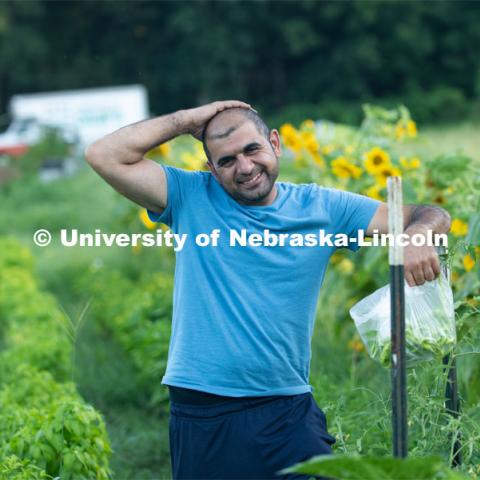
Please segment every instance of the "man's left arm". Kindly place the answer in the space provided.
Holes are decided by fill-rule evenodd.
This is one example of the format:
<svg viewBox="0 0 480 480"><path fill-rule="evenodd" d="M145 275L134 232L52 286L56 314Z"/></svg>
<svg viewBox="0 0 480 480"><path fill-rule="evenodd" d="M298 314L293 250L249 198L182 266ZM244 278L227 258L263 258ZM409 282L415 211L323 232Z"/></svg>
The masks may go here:
<svg viewBox="0 0 480 480"><path fill-rule="evenodd" d="M417 234L427 235L427 231L431 230L433 234L448 233L450 229L451 219L447 211L437 206L423 205L405 205L403 210L404 216L404 232L410 236ZM419 247L409 244L404 251L404 266L405 278L410 286L421 285L427 281L434 280L440 273L440 265L438 257L434 247L425 245ZM369 224L366 234L371 236L375 231L378 233L388 233L388 209L387 204L381 203Z"/></svg>

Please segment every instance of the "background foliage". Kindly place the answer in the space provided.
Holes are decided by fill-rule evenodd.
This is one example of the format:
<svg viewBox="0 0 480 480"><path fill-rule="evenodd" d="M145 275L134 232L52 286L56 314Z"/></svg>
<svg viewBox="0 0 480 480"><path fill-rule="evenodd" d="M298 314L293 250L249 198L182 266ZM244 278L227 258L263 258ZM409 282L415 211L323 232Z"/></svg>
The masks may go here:
<svg viewBox="0 0 480 480"><path fill-rule="evenodd" d="M462 118L476 108L480 85L480 30L480 6L475 2L425 2L372 2L354 1L336 2L308 0L247 2L243 1L155 2L77 2L38 0L21 3L11 0L0 3L0 110L5 111L11 94L136 83L145 84L150 94L151 110L158 114L220 98L240 98L258 106L263 113L282 120L297 121L310 117L358 123L362 116L360 103L374 99L407 104L418 122ZM292 118L292 104L299 104L297 118Z"/></svg>

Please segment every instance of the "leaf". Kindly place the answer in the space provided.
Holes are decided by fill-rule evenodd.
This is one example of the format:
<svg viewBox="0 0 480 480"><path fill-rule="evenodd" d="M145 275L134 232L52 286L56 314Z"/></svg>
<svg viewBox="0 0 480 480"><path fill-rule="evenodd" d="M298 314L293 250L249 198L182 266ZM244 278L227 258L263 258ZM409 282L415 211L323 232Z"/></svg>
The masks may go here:
<svg viewBox="0 0 480 480"><path fill-rule="evenodd" d="M412 457L405 459L386 457L367 457L340 455L321 455L282 471L281 473L301 473L333 477L342 480L412 480L432 480L436 478L446 478L458 480L468 478L456 472L451 476L452 472L445 466L440 458L432 456L426 457Z"/></svg>
<svg viewBox="0 0 480 480"><path fill-rule="evenodd" d="M475 245L478 244L480 237L480 214L477 213L471 216L469 224L469 230L465 240L466 243Z"/></svg>
<svg viewBox="0 0 480 480"><path fill-rule="evenodd" d="M63 466L64 469L70 472L72 469L73 464L75 459L74 458L73 454L71 452L67 452L62 458Z"/></svg>

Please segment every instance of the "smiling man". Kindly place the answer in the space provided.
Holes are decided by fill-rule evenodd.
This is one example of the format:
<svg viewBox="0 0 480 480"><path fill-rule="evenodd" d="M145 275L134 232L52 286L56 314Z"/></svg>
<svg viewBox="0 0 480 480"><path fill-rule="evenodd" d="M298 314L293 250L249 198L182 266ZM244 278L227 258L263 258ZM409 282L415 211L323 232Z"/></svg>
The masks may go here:
<svg viewBox="0 0 480 480"><path fill-rule="evenodd" d="M261 118L253 110L237 108L224 111L218 114L207 123L202 136L202 140L212 173L218 181L229 194L239 202L248 205L267 205L273 202L277 194L275 183L279 173L280 140L277 130L270 131ZM215 159L211 156L214 151Z"/></svg>
<svg viewBox="0 0 480 480"><path fill-rule="evenodd" d="M177 233L193 238L199 233L220 232L220 240L217 247L200 247L189 241L176 255L172 336L170 342L167 368L162 381L170 390L170 443L173 478L265 479L282 477L277 471L316 455L330 453L335 439L328 434L325 416L313 398L309 384L310 350L318 296L329 260L336 249L333 245L311 248L290 245L278 246L233 247L228 244L229 232L245 230L252 234L268 231L278 234L344 234L351 238L360 230L387 232L387 209L385 204L364 196L311 184L298 185L277 181L281 148L278 131L270 130L248 104L237 101L224 101L180 111L125 127L99 140L86 150L87 162L113 187L128 198L146 208L152 220L166 223ZM186 132L203 141L210 172L190 172L156 163L144 157L145 152ZM447 233L450 223L448 213L436 207L404 206L405 233ZM439 273L438 259L432 247L406 247L405 279L412 285L434 279ZM358 245L351 243L348 248L358 251Z"/></svg>

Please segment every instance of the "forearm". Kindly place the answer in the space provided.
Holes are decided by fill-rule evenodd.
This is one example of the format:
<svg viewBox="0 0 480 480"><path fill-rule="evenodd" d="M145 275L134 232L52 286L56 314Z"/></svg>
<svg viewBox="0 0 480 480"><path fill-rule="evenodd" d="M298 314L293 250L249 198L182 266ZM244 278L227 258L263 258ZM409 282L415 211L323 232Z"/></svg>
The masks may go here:
<svg viewBox="0 0 480 480"><path fill-rule="evenodd" d="M447 211L438 206L424 205L410 205L410 211L405 223L405 232L423 230L430 230L434 233L448 233L450 229L451 219Z"/></svg>
<svg viewBox="0 0 480 480"><path fill-rule="evenodd" d="M89 162L101 162L103 163L112 162L123 164L132 164L141 161L149 150L178 136L189 132L189 128L185 111L180 110L176 112L136 123L126 126L101 138L89 146L84 154Z"/></svg>

